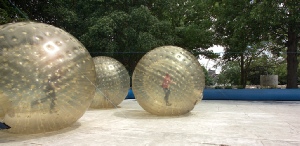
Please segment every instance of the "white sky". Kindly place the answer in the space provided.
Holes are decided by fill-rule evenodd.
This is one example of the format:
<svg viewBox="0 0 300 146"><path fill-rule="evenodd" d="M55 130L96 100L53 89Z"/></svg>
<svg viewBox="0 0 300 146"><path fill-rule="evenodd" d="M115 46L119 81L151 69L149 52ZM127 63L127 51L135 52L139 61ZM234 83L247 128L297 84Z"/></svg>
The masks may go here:
<svg viewBox="0 0 300 146"><path fill-rule="evenodd" d="M215 62L214 60L205 58L202 54L201 56L200 54L199 59L200 64L204 66L207 70L211 69L216 70L216 73L219 74L221 70L221 67L219 67L215 68L214 65L216 64L216 60ZM223 55L224 51L224 48L221 46L214 45L213 47L209 48L208 49L208 50L212 50L215 53L220 53L220 56Z"/></svg>

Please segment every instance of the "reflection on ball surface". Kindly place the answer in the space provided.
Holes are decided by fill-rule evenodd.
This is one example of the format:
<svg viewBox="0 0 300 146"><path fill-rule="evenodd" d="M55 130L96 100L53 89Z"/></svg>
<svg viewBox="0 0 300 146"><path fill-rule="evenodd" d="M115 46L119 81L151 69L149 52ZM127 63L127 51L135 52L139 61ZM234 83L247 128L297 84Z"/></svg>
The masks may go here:
<svg viewBox="0 0 300 146"><path fill-rule="evenodd" d="M2 25L0 29L0 102L4 102L9 104L0 104L0 117L5 123L11 127L10 132L17 133L36 133L52 131L67 127L75 122L85 113L91 102L95 92L94 84L96 79L95 72L95 67L92 59L89 53L81 43L71 35L64 31L53 26L41 23L25 22Z"/></svg>
<svg viewBox="0 0 300 146"><path fill-rule="evenodd" d="M135 97L141 107L150 113L157 115L171 116L172 115L181 115L187 113L192 110L197 103L202 100L202 95L205 84L204 74L200 65L198 61L192 54L185 50L179 47L171 46L163 46L155 49L147 53L138 63L134 71L133 76L133 84L132 86Z"/></svg>
<svg viewBox="0 0 300 146"><path fill-rule="evenodd" d="M97 87L96 91L95 96L90 107L95 108L110 108L115 107L121 103L125 98L128 93L128 90L130 86L130 78L128 73L125 67L118 61L112 58L103 56L99 56L93 58L95 64L96 72L96 87Z"/></svg>

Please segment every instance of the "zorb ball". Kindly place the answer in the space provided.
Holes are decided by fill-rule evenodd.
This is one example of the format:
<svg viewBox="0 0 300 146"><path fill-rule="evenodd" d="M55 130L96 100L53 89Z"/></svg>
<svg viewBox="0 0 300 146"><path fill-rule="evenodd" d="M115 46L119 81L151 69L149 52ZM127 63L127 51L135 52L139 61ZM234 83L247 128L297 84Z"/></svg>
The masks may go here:
<svg viewBox="0 0 300 146"><path fill-rule="evenodd" d="M138 63L134 71L133 75L132 86L133 92L137 101L142 108L150 113L157 115L167 116L180 115L190 112L198 102L202 100L202 95L205 84L204 74L201 67L199 62L192 54L185 50L179 47L171 46L163 46L155 49L149 52L145 55L142 58Z"/></svg>
<svg viewBox="0 0 300 146"><path fill-rule="evenodd" d="M95 92L95 88L94 84L96 79L95 67L92 58L89 53L81 43L71 35L61 29L57 28L53 26L41 23L25 22L8 24L0 26L0 103L0 112L1 120L11 127L8 131L15 133L38 133L52 131L64 128L74 123L83 115L90 105Z"/></svg>
<svg viewBox="0 0 300 146"><path fill-rule="evenodd" d="M127 94L130 87L130 78L125 66L118 61L112 58L104 56L99 56L93 58L95 64L96 72L96 92L94 98L90 107L93 108L111 108L115 107L121 103L126 97Z"/></svg>

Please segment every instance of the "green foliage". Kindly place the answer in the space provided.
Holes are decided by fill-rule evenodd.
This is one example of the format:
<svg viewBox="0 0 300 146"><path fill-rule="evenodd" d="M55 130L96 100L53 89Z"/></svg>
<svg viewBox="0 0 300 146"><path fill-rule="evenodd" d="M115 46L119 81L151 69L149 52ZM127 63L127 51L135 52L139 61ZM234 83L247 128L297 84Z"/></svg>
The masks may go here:
<svg viewBox="0 0 300 146"><path fill-rule="evenodd" d="M239 77L240 72L240 68L238 62L228 62L227 64L222 67L222 70L218 77L217 83L221 85L224 85L225 86L229 84L230 85L239 85L240 77L239 79L240 75Z"/></svg>
<svg viewBox="0 0 300 146"><path fill-rule="evenodd" d="M205 85L208 86L214 85L214 81L212 77L210 76L209 76L208 72L205 67L201 66L205 76Z"/></svg>
<svg viewBox="0 0 300 146"><path fill-rule="evenodd" d="M120 61L132 72L137 62L143 55L145 53L156 47L164 45L174 45L182 47L191 51L196 48L208 47L211 41L212 33L208 33L209 27L198 26L185 24L185 14L188 8L184 0L168 1L157 0L140 2L132 1L101 1L86 3L82 0L79 0L76 7L82 6L84 9L75 8L74 10L78 17L78 22L83 24L79 26L84 26L82 33L77 36L89 50L93 56L102 55L112 56ZM120 54L128 52L128 54Z"/></svg>
<svg viewBox="0 0 300 146"><path fill-rule="evenodd" d="M225 86L224 89L233 89L233 87L231 86Z"/></svg>
<svg viewBox="0 0 300 146"><path fill-rule="evenodd" d="M285 81L286 84L286 74L279 74L279 72L283 70L285 73L286 71L286 67L284 68L278 68L284 64L285 64L284 59L285 58L279 57L276 55L271 54L270 50L269 52L265 51L260 54L256 56L251 65L249 68L247 82L248 80L250 84L255 85L259 85L260 83L260 75L278 75L279 79L279 83L283 82L283 78Z"/></svg>
<svg viewBox="0 0 300 146"><path fill-rule="evenodd" d="M150 33L157 38L159 43L158 45L165 44L175 44L177 41L177 37L175 33L175 29L169 29L173 27L172 26L171 22L167 21L159 21L151 26Z"/></svg>
<svg viewBox="0 0 300 146"><path fill-rule="evenodd" d="M259 39L256 37L259 35L259 31L257 31L257 20L249 18L251 10L253 7L248 1L240 0L213 0L206 3L210 5L210 18L213 22L212 29L215 34L214 43L225 47L225 52L222 58L224 63L235 61L239 61L239 67L240 71L237 72L236 77L239 76L239 85L246 86L247 72L252 61L252 57L255 52L249 49L249 46L259 43ZM233 81L225 81L226 79L221 76L222 82L231 82ZM236 85L236 79L234 82Z"/></svg>
<svg viewBox="0 0 300 146"><path fill-rule="evenodd" d="M252 5L255 6L251 13L251 18L259 22L258 27L259 25L259 30L264 37L260 37L263 39L267 38L267 39L271 40L276 44L277 48L273 48L274 52L279 52L286 48L287 60L287 88L297 88L298 80L298 76L297 71L299 62L297 58L298 56L298 52L300 33L299 23L300 21L299 9L300 1L281 1L283 2L277 1L266 0L262 1L254 1Z"/></svg>
<svg viewBox="0 0 300 146"><path fill-rule="evenodd" d="M113 57L122 62L131 73L133 71L136 64L143 55L150 50L156 47L164 45L175 45L186 49L196 55L203 54L210 58L216 58L217 55L206 49L213 45L214 35L214 31L212 27L213 22L211 12L209 11L212 7L210 2L193 0L192 1L180 0L160 0L138 1L110 0L112 1L100 0L94 0L90 1L82 0L48 0L40 1L24 0L20 1L16 0L10 0L15 6L11 5L8 1L0 0L1 5L0 10L0 23L4 23L22 20L27 20L47 23L63 29L70 33L80 40L93 56L99 56L101 55Z"/></svg>
<svg viewBox="0 0 300 146"><path fill-rule="evenodd" d="M243 89L246 88L241 85L240 85L236 87L238 88L236 89Z"/></svg>
<svg viewBox="0 0 300 146"><path fill-rule="evenodd" d="M215 89L224 89L220 86L215 86Z"/></svg>
<svg viewBox="0 0 300 146"><path fill-rule="evenodd" d="M21 11L11 3L9 1L5 0L0 0L0 25L13 22L24 21L26 17L26 14L25 16L22 14L25 14Z"/></svg>
<svg viewBox="0 0 300 146"><path fill-rule="evenodd" d="M181 42L179 43L185 44L183 45L187 47L185 48L194 49L202 48L206 48L210 47L211 44L206 43L209 42L212 40L213 33L211 31L207 30L203 30L200 26L193 24L192 24L185 27L179 28L177 30L177 34L178 32L180 39L181 37Z"/></svg>
<svg viewBox="0 0 300 146"><path fill-rule="evenodd" d="M240 61L241 85L245 86L248 72L250 68L252 61L247 60L248 52L250 48L248 47L263 42L272 42L274 45L268 49L279 56L283 50L287 47L287 80L288 88L293 88L297 86L297 68L298 64L297 55L297 47L299 46L300 28L298 25L300 21L299 8L300 1L281 1L283 2L268 0L261 1L259 0L250 1L238 0L214 0L205 2L211 7L210 13L213 20L213 29L215 33L215 43L225 47L225 53L223 57L224 62L233 61Z"/></svg>
<svg viewBox="0 0 300 146"><path fill-rule="evenodd" d="M287 72L286 67L287 69L287 64L285 63L280 63L282 64L278 64L275 69L274 71L274 75L278 75L278 84L281 85L285 85L287 84L287 80L286 75L287 77ZM300 73L300 71L297 72Z"/></svg>
<svg viewBox="0 0 300 146"><path fill-rule="evenodd" d="M196 55L197 55L201 54L213 59L218 57L218 55L213 53L213 52L207 50L207 48L211 47L215 42L215 37L214 39L215 33L213 29L212 30L213 25L213 21L211 11L211 6L209 1L205 1L194 0L190 1L184 1L183 3L184 7L186 7L184 11L184 16L181 16L184 18L182 24L185 24L181 27L176 27L177 33L179 37L179 46L184 46L189 49Z"/></svg>

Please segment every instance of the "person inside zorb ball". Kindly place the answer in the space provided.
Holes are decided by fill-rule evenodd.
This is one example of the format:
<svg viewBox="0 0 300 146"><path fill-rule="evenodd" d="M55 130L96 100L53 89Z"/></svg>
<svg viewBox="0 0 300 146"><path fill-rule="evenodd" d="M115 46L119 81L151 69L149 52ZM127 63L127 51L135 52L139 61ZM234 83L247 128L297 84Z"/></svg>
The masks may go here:
<svg viewBox="0 0 300 146"><path fill-rule="evenodd" d="M171 104L169 102L169 96L171 92L170 88L170 84L173 83L175 84L176 83L171 80L171 77L167 72L162 83L162 87L164 91L165 95L164 98L167 106L171 106Z"/></svg>
<svg viewBox="0 0 300 146"><path fill-rule="evenodd" d="M95 67L92 58L89 53L79 41L71 35L63 30L47 24L31 22L21 22L17 23L13 23L0 26L0 120L10 127L9 132L16 133L38 133L58 130L69 126L75 122L85 113L92 101L95 91L95 82L96 78Z"/></svg>
<svg viewBox="0 0 300 146"><path fill-rule="evenodd" d="M136 99L141 107L150 113L157 115L168 116L185 114L192 110L197 103L202 100L203 89L205 85L205 80L201 65L195 57L189 52L179 47L173 46L162 46L152 50L142 57L142 58L138 63L134 71L132 79L132 89Z"/></svg>

